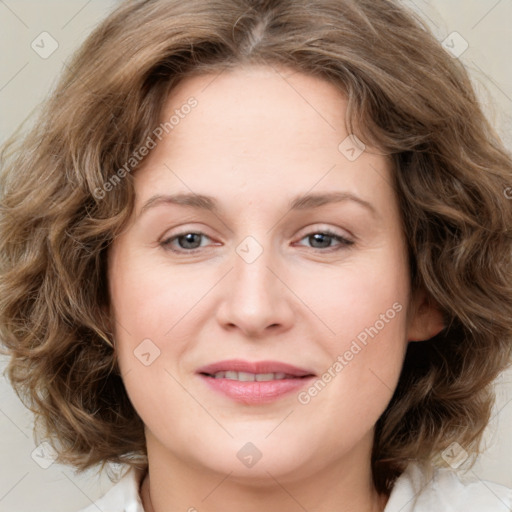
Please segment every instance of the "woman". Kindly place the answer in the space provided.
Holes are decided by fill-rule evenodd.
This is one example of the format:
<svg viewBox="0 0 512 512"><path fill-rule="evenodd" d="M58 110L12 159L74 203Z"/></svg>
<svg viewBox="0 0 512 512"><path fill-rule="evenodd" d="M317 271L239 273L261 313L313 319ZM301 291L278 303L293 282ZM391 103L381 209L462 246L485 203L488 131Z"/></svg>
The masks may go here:
<svg viewBox="0 0 512 512"><path fill-rule="evenodd" d="M512 491L494 483L463 484L453 471L478 451L481 434L489 419L493 379L509 365L512 334L511 240L512 208L506 192L512 178L512 160L482 114L465 71L414 16L392 1L157 1L123 3L86 41L47 105L44 116L5 170L2 185L1 336L11 355L10 380L38 416L64 462L81 469L109 461L129 464L130 470L106 496L86 510L182 510L292 510L345 511L507 510L512 504Z"/></svg>

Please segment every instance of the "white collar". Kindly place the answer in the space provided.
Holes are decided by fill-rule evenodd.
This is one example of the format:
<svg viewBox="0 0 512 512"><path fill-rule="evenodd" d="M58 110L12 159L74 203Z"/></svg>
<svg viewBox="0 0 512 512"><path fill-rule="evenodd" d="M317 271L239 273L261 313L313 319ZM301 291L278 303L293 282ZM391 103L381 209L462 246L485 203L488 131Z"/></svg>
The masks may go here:
<svg viewBox="0 0 512 512"><path fill-rule="evenodd" d="M470 482L462 482L455 471L448 469L437 469L432 471L432 477L416 463L411 463L397 480L393 488L384 512L510 512L512 508L512 489L491 482L475 479ZM140 486L146 471L140 469L130 468L118 482L101 498L89 507L79 512L96 512L100 510L111 512L144 512L139 492Z"/></svg>
<svg viewBox="0 0 512 512"><path fill-rule="evenodd" d="M431 467L424 468L416 463L410 463L406 469L396 481L384 512L502 512L510 512L512 508L512 489L489 481L479 480L476 476L470 480L461 480L457 472L448 468L441 468L435 469Z"/></svg>

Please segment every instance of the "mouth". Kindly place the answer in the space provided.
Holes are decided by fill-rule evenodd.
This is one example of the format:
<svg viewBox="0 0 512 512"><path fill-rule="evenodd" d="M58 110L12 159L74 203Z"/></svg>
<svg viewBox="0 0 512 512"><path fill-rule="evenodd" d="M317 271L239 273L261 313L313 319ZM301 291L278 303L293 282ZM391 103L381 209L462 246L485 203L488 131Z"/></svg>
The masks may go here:
<svg viewBox="0 0 512 512"><path fill-rule="evenodd" d="M301 376L299 377L281 372L271 373L257 373L230 371L220 371L213 374L201 373L201 375L218 379L222 378L244 382L265 382L274 380L293 379L298 379L307 378L309 375Z"/></svg>
<svg viewBox="0 0 512 512"><path fill-rule="evenodd" d="M316 377L312 371L281 362L271 361L250 362L239 360L221 361L201 368L196 372L207 385L211 389L237 402L254 405L268 403L299 389Z"/></svg>

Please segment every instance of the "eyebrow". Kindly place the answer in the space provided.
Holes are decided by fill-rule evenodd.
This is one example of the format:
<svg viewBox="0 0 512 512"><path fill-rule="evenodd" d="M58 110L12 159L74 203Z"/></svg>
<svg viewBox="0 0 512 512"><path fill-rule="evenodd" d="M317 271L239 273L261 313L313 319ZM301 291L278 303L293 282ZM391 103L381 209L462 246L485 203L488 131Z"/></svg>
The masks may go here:
<svg viewBox="0 0 512 512"><path fill-rule="evenodd" d="M216 199L211 196L192 193L178 193L180 194L164 195L160 194L152 196L142 207L139 216L140 216L146 211L162 204L176 205L194 208L213 212L211 213L220 214L220 208ZM367 201L349 192L328 192L326 193L314 193L298 196L292 199L288 205L288 210L306 210L316 208L327 204L353 201L369 210L375 217L377 213L373 205Z"/></svg>

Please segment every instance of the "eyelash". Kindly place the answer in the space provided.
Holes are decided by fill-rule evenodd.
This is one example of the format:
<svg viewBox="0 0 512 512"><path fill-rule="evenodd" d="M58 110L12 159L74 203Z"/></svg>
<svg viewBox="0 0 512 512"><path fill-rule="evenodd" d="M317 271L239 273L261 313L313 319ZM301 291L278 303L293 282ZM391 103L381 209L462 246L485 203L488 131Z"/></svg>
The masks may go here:
<svg viewBox="0 0 512 512"><path fill-rule="evenodd" d="M313 231L304 236L299 240L318 234L326 235L339 242L338 247L318 248L312 248L313 251L328 252L334 252L352 246L354 242L328 229ZM210 238L202 232L190 231L184 231L166 239L159 244L165 249L178 254L194 254L202 249L201 247L189 250L185 249L178 250L171 248L171 243L176 240L189 234L199 235L203 237Z"/></svg>

